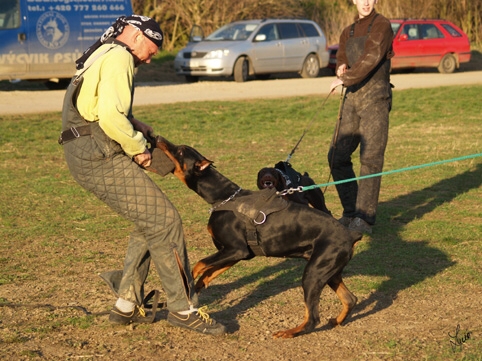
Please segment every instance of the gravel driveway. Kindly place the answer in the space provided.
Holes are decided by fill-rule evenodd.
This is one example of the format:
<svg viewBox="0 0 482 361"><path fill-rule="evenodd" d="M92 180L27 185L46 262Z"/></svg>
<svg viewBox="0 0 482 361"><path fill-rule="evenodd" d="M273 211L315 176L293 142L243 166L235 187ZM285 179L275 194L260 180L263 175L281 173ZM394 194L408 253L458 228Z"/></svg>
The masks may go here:
<svg viewBox="0 0 482 361"><path fill-rule="evenodd" d="M189 84L185 83L140 83L136 90L134 105L142 105L198 101L223 100L236 100L254 98L275 98L321 94L327 94L334 77L328 76L312 79L293 78L289 79L276 79L260 81L250 81L243 83L238 83L231 81L220 81L212 80ZM51 91L46 90L30 91L16 91L0 91L0 114L23 114L40 112L61 111L65 90ZM400 74L392 74L391 79L395 87L395 91L410 88L424 88L459 85L482 84L482 71L469 71L450 74L428 73Z"/></svg>

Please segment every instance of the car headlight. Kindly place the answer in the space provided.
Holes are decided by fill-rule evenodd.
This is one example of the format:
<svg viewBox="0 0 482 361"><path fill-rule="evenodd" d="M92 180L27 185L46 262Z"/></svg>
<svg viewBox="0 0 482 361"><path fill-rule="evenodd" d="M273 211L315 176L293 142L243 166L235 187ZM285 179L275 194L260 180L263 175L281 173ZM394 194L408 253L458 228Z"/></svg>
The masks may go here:
<svg viewBox="0 0 482 361"><path fill-rule="evenodd" d="M207 59L219 59L223 57L223 56L227 56L229 54L229 50L225 49L223 50L214 50L207 53L204 58Z"/></svg>

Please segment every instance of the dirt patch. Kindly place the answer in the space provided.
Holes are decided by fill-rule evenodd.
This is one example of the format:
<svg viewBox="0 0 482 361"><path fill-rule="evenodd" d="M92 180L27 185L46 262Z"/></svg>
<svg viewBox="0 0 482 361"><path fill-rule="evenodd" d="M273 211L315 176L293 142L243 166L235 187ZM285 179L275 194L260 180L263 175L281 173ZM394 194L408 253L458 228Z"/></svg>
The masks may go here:
<svg viewBox="0 0 482 361"><path fill-rule="evenodd" d="M465 284L463 288L451 289L436 286L437 282L422 287L425 277L444 278L444 270L453 260L434 258L436 272L421 270L420 283L387 292L374 289L366 294L356 292L358 305L343 327L331 328L326 319L337 315L341 308L340 302L328 287L323 291L320 301L321 323L314 332L292 339L272 339L272 332L293 327L302 322L304 313L303 296L300 284L305 261L259 257L237 265L231 270L229 279L218 278L200 297L201 304L210 304L212 317L227 325L230 334L220 337L211 337L172 327L166 322L167 310L159 310L154 323L125 326L111 325L106 316L87 316L84 310L95 313L108 311L116 299L96 274L120 267L124 254L123 242L89 242L88 248L78 240L40 238L11 247L12 260L2 263L11 268L14 282L1 285L0 299L13 305L1 307L0 336L0 358L7 360L126 360L263 360L267 361L292 360L379 360L462 359L466 351L472 353L481 346L482 322L479 316L481 291L478 285ZM203 224L185 226L192 262L213 251ZM354 290L357 282L370 281L370 277L357 276L357 254L345 276L346 285ZM460 324L459 338L471 336L452 351L450 334L455 335ZM388 240L381 234L362 241L375 243L372 247L382 247ZM146 289L161 289L157 275L151 271ZM31 273L26 262L31 257L35 257L35 264L44 266ZM246 275L235 276L237 267L250 268ZM384 281L390 284L393 273L389 273ZM414 248L401 250L417 253Z"/></svg>

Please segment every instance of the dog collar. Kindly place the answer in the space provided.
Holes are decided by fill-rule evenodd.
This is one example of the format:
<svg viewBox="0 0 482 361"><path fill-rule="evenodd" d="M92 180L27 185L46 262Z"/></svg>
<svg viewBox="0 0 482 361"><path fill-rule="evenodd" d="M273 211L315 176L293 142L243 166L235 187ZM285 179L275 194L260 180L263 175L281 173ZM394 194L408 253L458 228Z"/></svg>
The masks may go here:
<svg viewBox="0 0 482 361"><path fill-rule="evenodd" d="M209 211L209 213L211 213L217 208L225 204L234 198L242 189L241 187L233 193L230 197L223 201L219 204L215 206L212 207Z"/></svg>

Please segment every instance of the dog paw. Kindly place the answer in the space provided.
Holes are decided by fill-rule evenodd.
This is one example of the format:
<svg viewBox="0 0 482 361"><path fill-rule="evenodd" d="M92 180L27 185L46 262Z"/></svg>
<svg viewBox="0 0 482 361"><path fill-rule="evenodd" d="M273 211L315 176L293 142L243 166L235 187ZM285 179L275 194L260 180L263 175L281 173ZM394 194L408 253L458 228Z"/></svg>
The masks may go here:
<svg viewBox="0 0 482 361"><path fill-rule="evenodd" d="M342 323L337 321L337 319L335 318L329 318L328 320L328 324L333 327L340 326L342 326Z"/></svg>

